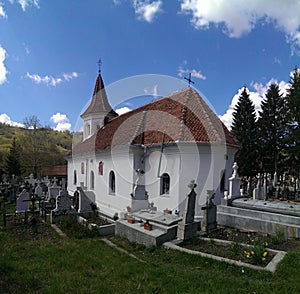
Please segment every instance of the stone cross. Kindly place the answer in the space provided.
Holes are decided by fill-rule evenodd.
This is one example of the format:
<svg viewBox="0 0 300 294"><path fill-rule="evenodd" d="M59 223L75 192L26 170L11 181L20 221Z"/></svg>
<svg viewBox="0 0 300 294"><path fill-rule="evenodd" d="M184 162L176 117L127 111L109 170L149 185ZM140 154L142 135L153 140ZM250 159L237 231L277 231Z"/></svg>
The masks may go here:
<svg viewBox="0 0 300 294"><path fill-rule="evenodd" d="M55 176L53 179L53 183L52 187L55 187L53 188L58 187L57 183L57 179Z"/></svg>
<svg viewBox="0 0 300 294"><path fill-rule="evenodd" d="M194 189L195 189L197 185L196 185L194 180L193 180L189 183L188 188L191 189L190 193L187 195L184 212L183 213L183 219L178 224L177 233L177 237L182 240L187 240L191 238L196 234L199 224L199 223L194 221L195 211L196 197L197 195Z"/></svg>

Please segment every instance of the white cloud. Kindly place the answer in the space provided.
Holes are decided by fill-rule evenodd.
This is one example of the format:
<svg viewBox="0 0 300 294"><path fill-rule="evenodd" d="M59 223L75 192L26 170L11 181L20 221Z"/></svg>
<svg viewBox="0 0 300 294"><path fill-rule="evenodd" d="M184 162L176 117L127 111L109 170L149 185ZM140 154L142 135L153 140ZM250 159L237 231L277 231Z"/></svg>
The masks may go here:
<svg viewBox="0 0 300 294"><path fill-rule="evenodd" d="M77 72L73 72L69 74L63 73L63 78L66 80L64 81L69 81L73 79L78 77L78 73Z"/></svg>
<svg viewBox="0 0 300 294"><path fill-rule="evenodd" d="M17 2L21 7L24 12L28 6L32 6L30 5L37 7L35 8L39 8L39 0L9 0L11 4L12 3Z"/></svg>
<svg viewBox="0 0 300 294"><path fill-rule="evenodd" d="M7 17L7 15L4 9L4 6L3 8L1 1L0 3L0 17L4 18L5 20Z"/></svg>
<svg viewBox="0 0 300 294"><path fill-rule="evenodd" d="M117 114L121 115L127 112L131 111L131 109L127 107L122 107L120 108L115 110Z"/></svg>
<svg viewBox="0 0 300 294"><path fill-rule="evenodd" d="M30 79L37 84L44 84L48 86L55 86L65 81L69 81L73 79L78 77L78 73L74 72L73 72L69 74L64 73L63 72L62 77L56 77L45 75L47 76L41 76L37 74L33 74L27 73L25 77L29 78Z"/></svg>
<svg viewBox="0 0 300 294"><path fill-rule="evenodd" d="M158 84L157 84L153 86L154 87L150 89L146 88L144 89L144 93L147 94L151 95L155 97L159 96L158 95Z"/></svg>
<svg viewBox="0 0 300 294"><path fill-rule="evenodd" d="M25 126L21 123L16 122L12 121L10 117L5 113L1 113L3 114L0 114L0 122L6 124L13 126L22 127L23 127Z"/></svg>
<svg viewBox="0 0 300 294"><path fill-rule="evenodd" d="M259 21L266 23L273 23L276 29L283 32L286 36L288 42L292 44L292 49L295 50L300 47L300 0L290 0L283 3L282 0L253 0L249 1L233 0L230 1L226 0L181 0L181 10L187 13L191 13L192 17L191 21L195 28L200 29L208 29L211 24L220 25L224 26L224 32L230 37L240 37L250 32Z"/></svg>
<svg viewBox="0 0 300 294"><path fill-rule="evenodd" d="M191 76L198 79L205 80L206 80L206 76L203 75L199 69L198 71L195 69L184 69L181 67L179 67L178 71L178 75L179 77L183 77L187 74L191 73Z"/></svg>
<svg viewBox="0 0 300 294"><path fill-rule="evenodd" d="M255 108L256 117L258 118L259 114L259 111L261 111L261 103L264 99L267 91L269 87L272 83L276 83L278 84L281 91L281 94L286 95L289 85L286 81L281 81L278 83L276 79L271 79L269 82L264 85L262 83L252 82L251 83L251 87L256 91L251 91L247 90L249 97L253 104ZM228 129L231 129L231 127L233 119L233 115L234 109L244 88L245 87L243 87L239 89L237 94L235 94L233 98L229 107L223 115L219 115L219 117L224 124L225 124Z"/></svg>
<svg viewBox="0 0 300 294"><path fill-rule="evenodd" d="M161 5L162 7L162 1L160 0L156 1L144 0L133 0L133 6L139 20L143 20L147 22L151 23L156 15L161 12L162 12Z"/></svg>
<svg viewBox="0 0 300 294"><path fill-rule="evenodd" d="M8 72L6 68L4 63L6 56L6 51L0 44L0 85L6 82L6 76Z"/></svg>
<svg viewBox="0 0 300 294"><path fill-rule="evenodd" d="M69 132L71 128L71 124L66 114L62 114L58 112L57 113L52 115L50 119L52 121L56 124L56 127L54 129L58 131L62 131L69 130Z"/></svg>

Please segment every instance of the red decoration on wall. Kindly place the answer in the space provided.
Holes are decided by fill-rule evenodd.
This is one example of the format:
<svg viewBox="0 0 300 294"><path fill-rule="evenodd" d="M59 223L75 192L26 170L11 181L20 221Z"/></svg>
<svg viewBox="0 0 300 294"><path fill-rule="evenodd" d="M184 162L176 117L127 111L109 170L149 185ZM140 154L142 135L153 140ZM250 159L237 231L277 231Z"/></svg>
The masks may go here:
<svg viewBox="0 0 300 294"><path fill-rule="evenodd" d="M103 173L103 166L104 164L101 160L99 163L99 175L101 175L102 177Z"/></svg>

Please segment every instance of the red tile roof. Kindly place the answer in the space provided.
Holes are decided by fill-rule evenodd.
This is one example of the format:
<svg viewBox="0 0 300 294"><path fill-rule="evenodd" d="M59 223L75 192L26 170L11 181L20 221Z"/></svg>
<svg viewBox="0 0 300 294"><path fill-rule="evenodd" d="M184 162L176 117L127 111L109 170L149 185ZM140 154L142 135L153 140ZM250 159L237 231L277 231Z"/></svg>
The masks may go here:
<svg viewBox="0 0 300 294"><path fill-rule="evenodd" d="M165 132L165 136L164 143L185 142L210 143L224 143L234 147L238 147L238 142L216 115L209 107L197 92L193 88L190 87L165 97L133 110L113 119L90 138L76 145L71 153L75 154L98 150L101 150L117 146L130 144L135 145L145 144L146 146L161 145L162 141L162 133Z"/></svg>
<svg viewBox="0 0 300 294"><path fill-rule="evenodd" d="M42 171L42 175L45 176L67 176L67 165L57 165L53 166L48 166L43 168Z"/></svg>

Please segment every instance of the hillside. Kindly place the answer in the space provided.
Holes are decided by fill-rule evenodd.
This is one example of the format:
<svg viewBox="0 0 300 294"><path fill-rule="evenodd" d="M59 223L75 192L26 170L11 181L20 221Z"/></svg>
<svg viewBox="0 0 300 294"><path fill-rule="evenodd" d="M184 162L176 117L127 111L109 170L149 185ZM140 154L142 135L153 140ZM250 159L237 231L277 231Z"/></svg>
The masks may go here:
<svg viewBox="0 0 300 294"><path fill-rule="evenodd" d="M22 175L28 175L28 173L32 172L34 164L39 169L45 166L48 166L65 163L64 157L72 147L72 139L73 135L68 131L61 132L53 130L50 128L40 128L35 131L30 129L15 127L6 124L0 123L0 174L6 171L5 162L11 148L14 137L18 147L18 152L22 170Z"/></svg>

